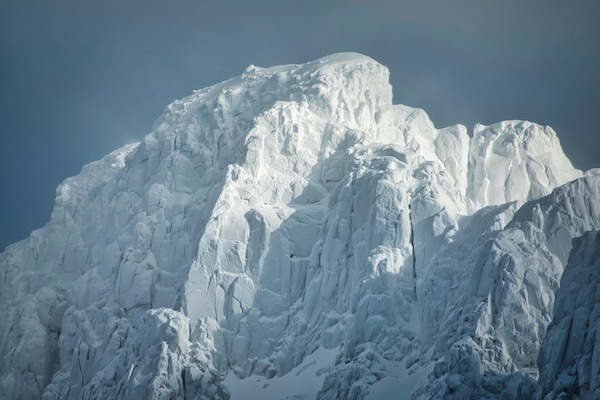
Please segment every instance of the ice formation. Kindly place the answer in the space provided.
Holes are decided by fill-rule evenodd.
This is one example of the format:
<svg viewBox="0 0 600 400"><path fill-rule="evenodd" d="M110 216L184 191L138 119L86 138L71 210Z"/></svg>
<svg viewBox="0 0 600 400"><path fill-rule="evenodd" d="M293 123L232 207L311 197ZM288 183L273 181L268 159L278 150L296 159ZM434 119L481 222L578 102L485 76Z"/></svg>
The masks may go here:
<svg viewBox="0 0 600 400"><path fill-rule="evenodd" d="M84 167L79 175L65 180L58 188L50 222L0 255L0 399L114 399L341 398L519 398L563 390L552 386L554 375L566 376L583 361L588 384L598 384L592 338L566 353L554 354L554 342L564 343L566 321L597 317L592 299L571 300L559 285L574 239L600 227L600 174L577 171L563 153L553 129L524 121L505 121L486 127L477 124L471 137L461 124L437 130L423 110L393 104L388 69L367 56L342 52L304 64L262 68L251 66L239 77L205 88L169 105L148 136ZM592 283L577 277L579 267L594 273L594 240L588 238L585 251L578 244L567 269L570 291ZM581 387L583 380L565 380L570 387ZM538 387L538 352L543 363Z"/></svg>

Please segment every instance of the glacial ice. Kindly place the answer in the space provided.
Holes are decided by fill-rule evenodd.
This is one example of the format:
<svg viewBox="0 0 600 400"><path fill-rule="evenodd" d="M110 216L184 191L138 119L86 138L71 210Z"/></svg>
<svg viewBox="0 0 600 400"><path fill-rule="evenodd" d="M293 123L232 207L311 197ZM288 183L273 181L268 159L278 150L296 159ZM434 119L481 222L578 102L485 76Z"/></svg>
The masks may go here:
<svg viewBox="0 0 600 400"><path fill-rule="evenodd" d="M537 357L552 319L555 302L573 239L600 227L600 174L576 170L564 154L555 131L524 120L475 127L472 138L461 124L437 130L423 110L393 104L388 68L359 53L339 53L304 64L262 68L250 66L240 76L198 91L169 105L148 136L84 167L78 176L66 179L58 188L50 222L0 255L0 397L11 399L228 399L257 393L262 398L385 398L389 393L406 398L518 398L536 391ZM577 358L556 359L556 371Z"/></svg>

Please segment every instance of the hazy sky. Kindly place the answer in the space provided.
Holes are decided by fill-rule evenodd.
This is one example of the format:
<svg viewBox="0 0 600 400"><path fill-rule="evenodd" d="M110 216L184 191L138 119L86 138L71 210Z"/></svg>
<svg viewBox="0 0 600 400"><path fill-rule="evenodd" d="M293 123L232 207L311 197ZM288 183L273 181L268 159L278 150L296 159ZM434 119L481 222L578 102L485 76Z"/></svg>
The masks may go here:
<svg viewBox="0 0 600 400"><path fill-rule="evenodd" d="M23 238L48 221L57 184L65 178L77 174L83 164L93 161L119 146L144 136L167 103L194 90L239 74L249 63L261 66L304 62L333 52L358 51L374 58L390 68L395 102L424 108L438 127L461 122L470 129L476 121L490 123L505 119L528 119L555 127L567 154L580 169L600 166L600 135L597 118L600 113L600 1L276 1L60 1L0 0L0 181L0 250L10 243Z"/></svg>

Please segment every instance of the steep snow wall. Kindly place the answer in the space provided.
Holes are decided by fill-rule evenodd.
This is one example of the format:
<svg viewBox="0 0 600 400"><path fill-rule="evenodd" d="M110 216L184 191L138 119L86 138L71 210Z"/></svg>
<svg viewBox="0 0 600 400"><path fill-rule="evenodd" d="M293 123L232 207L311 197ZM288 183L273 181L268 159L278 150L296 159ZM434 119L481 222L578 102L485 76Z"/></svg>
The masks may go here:
<svg viewBox="0 0 600 400"><path fill-rule="evenodd" d="M572 239L581 236L586 230L600 229L600 175L590 175L561 186L545 197L527 203L515 212L516 203L484 208L467 219L467 225L456 234L456 239L437 254L423 283L423 296L429 299L422 309L422 328L428 331L434 340L436 366L431 377L435 379L424 392L437 390L457 398L507 396L514 398L530 396L537 373L537 355L548 325L552 320L555 298L571 246Z"/></svg>
<svg viewBox="0 0 600 400"><path fill-rule="evenodd" d="M536 397L540 399L568 398L595 399L600 398L600 231L588 231L573 241L573 245L557 296L552 322L544 339L539 356L540 380Z"/></svg>

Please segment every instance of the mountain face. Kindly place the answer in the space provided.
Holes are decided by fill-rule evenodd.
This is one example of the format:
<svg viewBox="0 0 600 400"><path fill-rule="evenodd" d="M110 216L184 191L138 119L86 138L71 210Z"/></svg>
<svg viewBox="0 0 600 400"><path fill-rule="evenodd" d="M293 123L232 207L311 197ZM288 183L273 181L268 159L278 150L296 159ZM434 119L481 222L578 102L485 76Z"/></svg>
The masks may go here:
<svg viewBox="0 0 600 400"><path fill-rule="evenodd" d="M554 312L554 318L543 341L539 354L540 376L539 385L536 394L538 399L566 398L595 399L600 398L600 231L591 231L576 239L557 294Z"/></svg>
<svg viewBox="0 0 600 400"><path fill-rule="evenodd" d="M462 125L436 129L423 110L393 104L388 69L366 56L343 52L304 64L263 68L249 66L241 76L201 90L171 104L142 142L128 145L87 166L59 186L50 222L0 255L0 399L264 399L301 398L338 399L545 398L563 394L595 399L600 393L598 343L598 236L587 232L600 230L600 174L576 170L565 156L553 129L522 120L475 127L471 137Z"/></svg>

